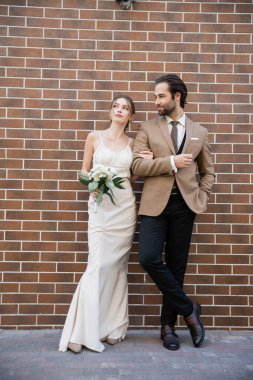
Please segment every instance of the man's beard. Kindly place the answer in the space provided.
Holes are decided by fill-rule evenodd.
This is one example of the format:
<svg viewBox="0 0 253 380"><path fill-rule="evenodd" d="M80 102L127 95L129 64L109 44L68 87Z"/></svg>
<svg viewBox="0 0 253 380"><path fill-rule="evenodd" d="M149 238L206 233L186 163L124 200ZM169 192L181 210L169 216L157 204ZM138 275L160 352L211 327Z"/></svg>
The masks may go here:
<svg viewBox="0 0 253 380"><path fill-rule="evenodd" d="M158 114L161 116L170 116L173 111L175 111L176 108L175 103L173 106L167 107L166 107L163 109L158 110Z"/></svg>

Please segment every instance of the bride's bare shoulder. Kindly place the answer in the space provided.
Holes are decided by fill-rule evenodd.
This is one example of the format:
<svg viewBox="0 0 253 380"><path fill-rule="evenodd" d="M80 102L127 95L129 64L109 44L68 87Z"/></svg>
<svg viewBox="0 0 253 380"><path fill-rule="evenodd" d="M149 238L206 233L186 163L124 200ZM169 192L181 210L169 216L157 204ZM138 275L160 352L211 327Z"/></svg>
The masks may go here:
<svg viewBox="0 0 253 380"><path fill-rule="evenodd" d="M97 131L91 131L87 134L87 138L91 139L95 139L99 137L99 132Z"/></svg>
<svg viewBox="0 0 253 380"><path fill-rule="evenodd" d="M87 141L90 143L96 143L99 139L99 132L95 131L92 131L88 133L86 140Z"/></svg>

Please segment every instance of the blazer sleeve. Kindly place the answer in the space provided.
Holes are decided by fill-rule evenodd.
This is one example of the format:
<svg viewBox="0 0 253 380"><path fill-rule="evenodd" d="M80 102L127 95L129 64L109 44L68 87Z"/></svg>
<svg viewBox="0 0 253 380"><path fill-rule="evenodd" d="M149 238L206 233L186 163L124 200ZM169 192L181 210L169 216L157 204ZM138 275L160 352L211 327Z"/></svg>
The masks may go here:
<svg viewBox="0 0 253 380"><path fill-rule="evenodd" d="M212 161L210 144L208 138L208 133L206 129L206 131L203 146L196 160L197 160L198 170L200 177L199 185L200 189L206 192L209 197L209 195L212 187L214 183L215 177L214 169Z"/></svg>
<svg viewBox="0 0 253 380"><path fill-rule="evenodd" d="M138 152L147 150L151 152L149 141L149 137L147 131L142 124L136 136L133 147L133 156L132 171L134 175L146 177L147 176L172 175L173 175L172 169L170 161L170 156L161 157L152 159L144 159L138 156Z"/></svg>

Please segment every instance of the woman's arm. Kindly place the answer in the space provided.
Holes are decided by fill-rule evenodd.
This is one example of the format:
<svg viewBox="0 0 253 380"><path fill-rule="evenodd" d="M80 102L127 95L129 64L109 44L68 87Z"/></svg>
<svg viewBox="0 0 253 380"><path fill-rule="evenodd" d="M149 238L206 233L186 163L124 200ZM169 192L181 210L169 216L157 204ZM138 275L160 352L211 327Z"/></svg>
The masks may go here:
<svg viewBox="0 0 253 380"><path fill-rule="evenodd" d="M80 170L87 172L89 172L91 168L94 151L94 148L96 140L96 134L93 132L92 132L88 134L85 144L83 158L82 169Z"/></svg>

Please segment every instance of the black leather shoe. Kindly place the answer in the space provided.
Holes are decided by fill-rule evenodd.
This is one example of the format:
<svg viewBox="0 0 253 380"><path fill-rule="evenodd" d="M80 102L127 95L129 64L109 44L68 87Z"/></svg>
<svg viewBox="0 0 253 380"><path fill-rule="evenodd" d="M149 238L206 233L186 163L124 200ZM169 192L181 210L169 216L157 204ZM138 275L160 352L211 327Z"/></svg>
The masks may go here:
<svg viewBox="0 0 253 380"><path fill-rule="evenodd" d="M193 311L191 315L187 317L183 317L188 327L189 328L193 343L195 347L200 347L200 346L204 340L205 335L205 331L203 326L200 320L201 309L201 305L197 303L193 303Z"/></svg>
<svg viewBox="0 0 253 380"><path fill-rule="evenodd" d="M171 350L177 350L180 348L180 344L178 336L175 332L175 330L174 326L170 325L166 324L168 325L163 325L161 328L161 338L163 341L163 345L166 349Z"/></svg>

